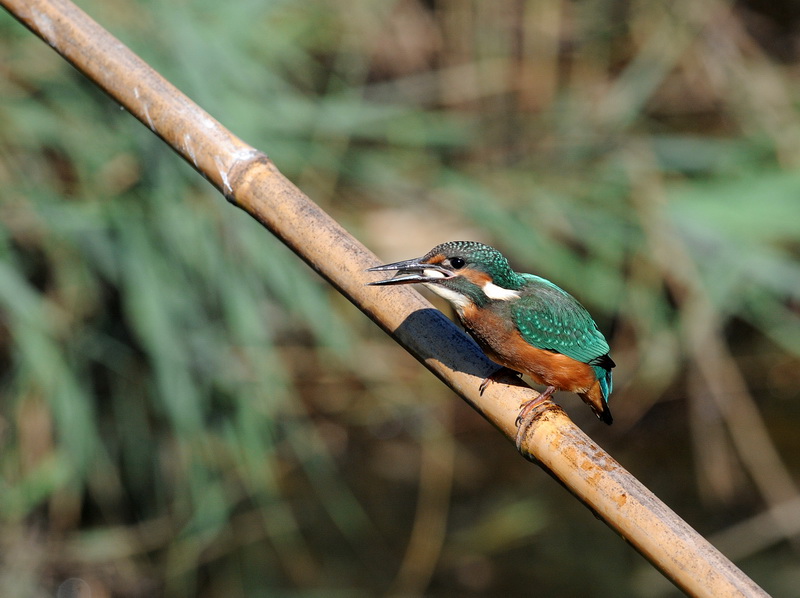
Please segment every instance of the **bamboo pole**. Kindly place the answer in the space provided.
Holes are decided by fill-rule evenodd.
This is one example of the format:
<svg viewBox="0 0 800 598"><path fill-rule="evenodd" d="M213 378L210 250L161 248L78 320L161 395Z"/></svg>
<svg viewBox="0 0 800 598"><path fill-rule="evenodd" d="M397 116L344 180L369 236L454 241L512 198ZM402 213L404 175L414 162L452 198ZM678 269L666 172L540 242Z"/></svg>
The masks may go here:
<svg viewBox="0 0 800 598"><path fill-rule="evenodd" d="M258 220L511 440L514 436L519 405L537 393L512 376L489 386L481 397L478 388L481 380L497 368L470 339L411 288L369 287L364 285L376 279L364 271L380 261L282 175L267 156L238 139L68 0L0 0L1 5L178 152L234 204ZM527 432L521 451L551 474L635 548L677 586L692 596L714 597L767 596L764 591L576 427L558 406L546 401Z"/></svg>

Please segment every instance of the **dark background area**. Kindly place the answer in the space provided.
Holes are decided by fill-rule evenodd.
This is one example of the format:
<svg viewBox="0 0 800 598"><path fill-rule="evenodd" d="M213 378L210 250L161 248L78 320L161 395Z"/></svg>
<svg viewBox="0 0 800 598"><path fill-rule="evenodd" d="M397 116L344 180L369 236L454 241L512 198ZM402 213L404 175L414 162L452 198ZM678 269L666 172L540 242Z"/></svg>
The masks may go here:
<svg viewBox="0 0 800 598"><path fill-rule="evenodd" d="M654 598L678 594L652 567L545 473L520 458L508 442L251 219L231 206L152 134L4 12L0 25L0 596L55 596L67 579L81 579L93 596L609 596ZM238 2L85 0L79 5L237 135L268 154L284 174L387 262L416 256L447 239L479 240L500 248L516 269L547 277L581 299L608 335L615 361L614 425L606 428L571 394L557 397L577 423L638 478L774 596L800 596L798 461L800 438L800 9L795 2L582 0Z"/></svg>

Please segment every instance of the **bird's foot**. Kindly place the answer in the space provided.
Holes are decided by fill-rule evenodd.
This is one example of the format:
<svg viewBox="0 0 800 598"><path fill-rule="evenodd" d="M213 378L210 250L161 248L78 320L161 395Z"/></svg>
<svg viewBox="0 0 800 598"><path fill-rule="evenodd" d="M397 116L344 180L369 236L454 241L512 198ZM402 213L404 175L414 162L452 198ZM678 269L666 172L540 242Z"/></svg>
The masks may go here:
<svg viewBox="0 0 800 598"><path fill-rule="evenodd" d="M530 416L534 409L550 398L557 389L553 386L549 386L546 390L535 398L527 401L522 404L518 415L515 421L517 428L517 432L515 438L515 443L519 452L522 452L522 445L527 435L528 430L532 422Z"/></svg>
<svg viewBox="0 0 800 598"><path fill-rule="evenodd" d="M498 382L497 378L501 375L506 374L511 374L517 376L521 376L521 373L504 366L499 368L494 372L485 378L482 382L479 387L479 394L481 396L491 382Z"/></svg>

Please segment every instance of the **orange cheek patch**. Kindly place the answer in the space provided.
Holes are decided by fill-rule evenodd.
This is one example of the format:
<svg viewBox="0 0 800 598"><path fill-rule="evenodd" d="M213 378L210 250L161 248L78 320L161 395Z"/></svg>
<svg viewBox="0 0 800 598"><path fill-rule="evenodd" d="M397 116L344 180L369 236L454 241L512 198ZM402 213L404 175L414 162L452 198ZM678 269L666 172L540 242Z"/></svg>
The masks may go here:
<svg viewBox="0 0 800 598"><path fill-rule="evenodd" d="M482 288L486 284L492 281L491 277L487 274L483 272L472 270L466 270L462 275L469 280L469 281Z"/></svg>

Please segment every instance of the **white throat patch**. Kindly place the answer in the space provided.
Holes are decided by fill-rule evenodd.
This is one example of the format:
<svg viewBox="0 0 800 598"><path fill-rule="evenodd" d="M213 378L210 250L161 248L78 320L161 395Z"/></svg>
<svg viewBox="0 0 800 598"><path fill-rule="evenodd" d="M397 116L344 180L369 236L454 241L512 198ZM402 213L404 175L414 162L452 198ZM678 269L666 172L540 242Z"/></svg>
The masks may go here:
<svg viewBox="0 0 800 598"><path fill-rule="evenodd" d="M485 295L489 298L494 300L507 301L521 297L518 291L503 288L491 282L487 282L483 285L482 289Z"/></svg>

